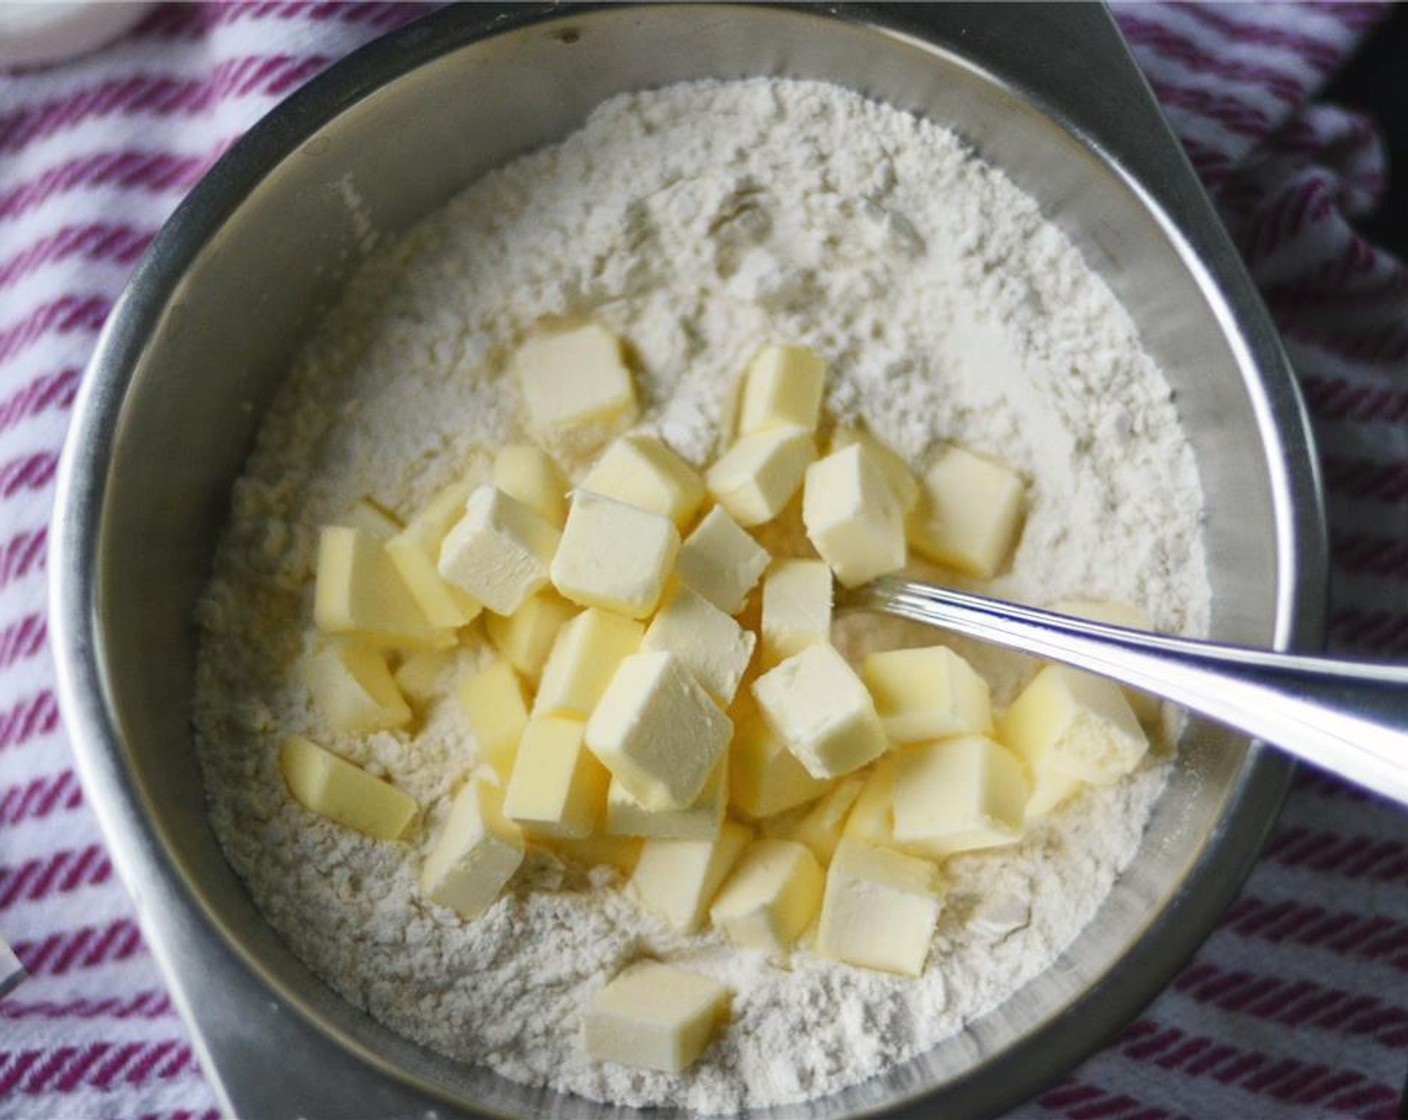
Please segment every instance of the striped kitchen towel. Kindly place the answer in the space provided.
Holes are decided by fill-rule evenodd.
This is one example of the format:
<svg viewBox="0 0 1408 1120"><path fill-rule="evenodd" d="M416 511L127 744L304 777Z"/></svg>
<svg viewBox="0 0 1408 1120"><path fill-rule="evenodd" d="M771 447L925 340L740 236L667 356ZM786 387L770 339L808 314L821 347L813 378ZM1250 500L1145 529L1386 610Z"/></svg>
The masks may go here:
<svg viewBox="0 0 1408 1120"><path fill-rule="evenodd" d="M0 928L31 976L0 1003L0 1119L213 1116L211 1098L84 804L55 703L45 628L44 570L55 464L80 375L98 331L133 266L172 207L230 143L289 91L359 44L416 16L422 9L394 4L255 3L159 8L120 43L69 64L0 78ZM1115 13L1197 168L1211 189L1284 333L1316 422L1329 498L1335 562L1332 634L1337 647L1402 657L1408 650L1408 270L1358 237L1350 222L1378 204L1385 166L1369 121L1311 99L1384 11L1374 4L1150 5L1120 6ZM1166 993L1109 1048L1014 1117L1078 1119L1392 1117L1408 1057L1408 816L1326 779L1306 776L1299 783L1260 866L1220 929Z"/></svg>

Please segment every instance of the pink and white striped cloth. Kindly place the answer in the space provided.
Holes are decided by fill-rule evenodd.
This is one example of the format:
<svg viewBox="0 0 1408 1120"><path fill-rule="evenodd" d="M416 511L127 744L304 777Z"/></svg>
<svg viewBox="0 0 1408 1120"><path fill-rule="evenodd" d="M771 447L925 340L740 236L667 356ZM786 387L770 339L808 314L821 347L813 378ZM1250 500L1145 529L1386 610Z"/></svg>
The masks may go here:
<svg viewBox="0 0 1408 1120"><path fill-rule="evenodd" d="M258 3L160 8L120 43L64 66L0 77L0 928L32 975L0 1004L0 1119L213 1117L212 1100L82 799L53 692L45 619L45 558L55 466L76 388L99 329L135 263L173 206L227 146L289 91L353 48L424 10L393 4ZM1194 4L1121 5L1116 14L1184 144L1215 197L1282 329L1315 419L1329 497L1335 566L1332 635L1338 648L1400 656L1408 652L1408 270L1357 236L1350 223L1377 205L1386 173L1372 125L1364 117L1310 100L1384 11L1377 4ZM1013 1117L1127 1120L1181 1117L1306 1120L1330 1116L1392 1118L1408 1064L1408 817L1325 778L1300 778L1277 833L1243 895L1191 966L1114 1044Z"/></svg>

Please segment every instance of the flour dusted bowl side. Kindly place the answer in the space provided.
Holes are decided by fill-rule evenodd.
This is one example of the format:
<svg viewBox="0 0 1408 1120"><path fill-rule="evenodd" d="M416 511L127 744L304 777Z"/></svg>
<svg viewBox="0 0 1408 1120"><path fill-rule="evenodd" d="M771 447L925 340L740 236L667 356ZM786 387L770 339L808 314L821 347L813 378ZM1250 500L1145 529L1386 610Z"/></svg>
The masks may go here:
<svg viewBox="0 0 1408 1120"><path fill-rule="evenodd" d="M66 703L87 783L150 932L229 1097L247 1114L294 1114L293 1093L271 1094L220 1055L241 1024L216 1020L202 998L179 982L183 941L209 941L236 960L226 982L295 1036L306 1031L364 1092L345 1096L344 1115L379 1099L388 1113L419 1099L514 1115L600 1116L619 1111L532 1091L416 1048L353 1010L314 979L274 936L223 859L208 826L189 736L194 607L252 435L291 358L371 239L402 230L486 170L570 131L610 94L694 78L781 74L832 81L950 125L1041 202L1121 297L1174 387L1207 493L1215 637L1257 643L1289 641L1297 614L1313 633L1322 541L1302 423L1284 362L1200 200L1163 183L1159 206L1119 166L1159 160L1116 141L1129 120L1096 120L1040 63L1002 46L1038 30L1003 26L1001 13L937 12L916 37L841 18L778 9L661 7L581 12L540 21L519 13L495 33L486 14L452 10L418 24L338 67L267 120L201 185L159 240L104 335L74 427L58 517L55 617ZM1285 769L1223 733L1196 727L1139 855L1093 922L1051 971L954 1040L882 1077L786 1114L859 1115L936 1092L925 1104L976 1116L1003 1111L1079 1058L1144 1001L1200 939L1246 868L1276 803ZM1056 17L1045 40L1054 56L1113 33L1099 12L1078 29ZM1086 141L1017 92L1011 80L1074 114ZM336 1092L324 1082L323 1109L336 1116Z"/></svg>

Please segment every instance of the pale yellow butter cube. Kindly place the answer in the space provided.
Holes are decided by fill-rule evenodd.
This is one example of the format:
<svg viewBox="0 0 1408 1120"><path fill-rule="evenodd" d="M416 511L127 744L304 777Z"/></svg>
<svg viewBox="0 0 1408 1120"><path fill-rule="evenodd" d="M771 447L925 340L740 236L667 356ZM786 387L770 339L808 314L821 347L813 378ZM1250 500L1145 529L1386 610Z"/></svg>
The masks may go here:
<svg viewBox="0 0 1408 1120"><path fill-rule="evenodd" d="M1015 843L1021 838L1029 786L1022 764L1006 749L985 736L971 735L903 749L896 753L893 801L893 831L898 847L938 859L960 852Z"/></svg>
<svg viewBox="0 0 1408 1120"><path fill-rule="evenodd" d="M638 650L644 629L640 622L597 608L586 608L565 624L558 633L542 672L534 704L534 713L544 715L561 714L586 719L591 713L622 660Z"/></svg>
<svg viewBox="0 0 1408 1120"><path fill-rule="evenodd" d="M608 792L605 831L609 834L674 839L706 839L717 835L723 823L728 797L728 754L724 753L700 793L690 805L681 809L651 810L642 805L629 793L618 779L613 778Z"/></svg>
<svg viewBox="0 0 1408 1120"><path fill-rule="evenodd" d="M636 800L650 810L685 808L696 800L729 744L733 728L729 719L676 657L665 651L635 653L622 661L586 725L586 745Z"/></svg>
<svg viewBox="0 0 1408 1120"><path fill-rule="evenodd" d="M657 608L680 546L680 537L671 519L580 489L574 493L560 547L551 565L551 578L559 593L583 606L603 608L633 618L645 618Z"/></svg>
<svg viewBox="0 0 1408 1120"><path fill-rule="evenodd" d="M968 733L987 734L992 731L990 691L987 682L960 656L943 645L870 653L862 664L862 679L873 698L888 737L896 743L911 743Z"/></svg>
<svg viewBox="0 0 1408 1120"><path fill-rule="evenodd" d="M742 609L747 597L770 562L769 554L732 519L724 508L716 505L703 519L682 545L677 561L676 570L679 580L727 614L734 615Z"/></svg>
<svg viewBox="0 0 1408 1120"><path fill-rule="evenodd" d="M342 516L335 520L334 525L355 529L381 539L389 539L401 530L402 524L393 513L370 496L363 496L355 501Z"/></svg>
<svg viewBox="0 0 1408 1120"><path fill-rule="evenodd" d="M798 842L779 839L755 840L744 852L720 890L709 911L712 924L732 940L743 946L785 953L815 919L822 900L824 877L820 866L808 847Z"/></svg>
<svg viewBox="0 0 1408 1120"><path fill-rule="evenodd" d="M510 616L489 613L485 621L485 630L490 640L500 653L531 683L539 679L559 633L578 612L576 608L549 589L531 596Z"/></svg>
<svg viewBox="0 0 1408 1120"><path fill-rule="evenodd" d="M800 488L807 468L816 456L813 435L808 429L797 427L780 427L741 436L706 472L705 484L717 503L741 526L747 528L770 521L778 515Z"/></svg>
<svg viewBox="0 0 1408 1120"><path fill-rule="evenodd" d="M728 1014L729 988L709 978L654 962L638 962L619 975L591 1000L585 1015L585 1045L590 1060L678 1074L702 1055Z"/></svg>
<svg viewBox="0 0 1408 1120"><path fill-rule="evenodd" d="M841 655L830 645L814 645L780 663L753 683L752 692L761 712L773 730L815 778L833 778L856 770L882 755L890 746L868 691Z"/></svg>
<svg viewBox="0 0 1408 1120"><path fill-rule="evenodd" d="M865 783L848 816L842 833L843 837L874 845L889 846L895 844L893 826L893 800L895 780L896 752L881 758L865 777Z"/></svg>
<svg viewBox="0 0 1408 1120"><path fill-rule="evenodd" d="M413 649L446 648L455 643L454 633L432 626L387 554L385 541L367 533L346 527L328 526L320 534L315 590L314 616L317 627L325 632L360 639L376 645Z"/></svg>
<svg viewBox="0 0 1408 1120"><path fill-rule="evenodd" d="M867 781L859 775L852 775L840 781L786 831L785 837L805 844L823 867L830 863L840 839L845 824Z"/></svg>
<svg viewBox="0 0 1408 1120"><path fill-rule="evenodd" d="M901 568L906 560L905 519L901 506L885 476L864 445L857 443L811 464L806 471L803 495L802 517L809 540L845 587L854 587Z"/></svg>
<svg viewBox="0 0 1408 1120"><path fill-rule="evenodd" d="M452 909L466 919L475 919L491 907L523 861L525 846L521 829L502 815L502 792L494 785L471 779L455 796L440 834L425 859L421 879L423 890L434 903Z"/></svg>
<svg viewBox="0 0 1408 1120"><path fill-rule="evenodd" d="M704 484L697 472L655 436L637 434L620 437L608 447L580 484L584 489L669 518L682 530L693 518L705 498Z"/></svg>
<svg viewBox="0 0 1408 1120"><path fill-rule="evenodd" d="M1051 770L1034 772L1030 796L1025 807L1025 816L1027 821L1035 820L1052 812L1080 791L1085 784L1078 779Z"/></svg>
<svg viewBox="0 0 1408 1120"><path fill-rule="evenodd" d="M1110 600L1063 600L1050 605L1052 611L1118 627L1148 632L1154 632L1152 621L1144 610L1132 603ZM1162 700L1157 696L1127 687L1124 694L1136 716L1143 725L1157 724L1162 712Z"/></svg>
<svg viewBox="0 0 1408 1120"><path fill-rule="evenodd" d="M941 881L937 870L931 862L853 840L841 841L828 870L817 936L817 953L859 967L915 976L922 974L941 907Z"/></svg>
<svg viewBox="0 0 1408 1120"><path fill-rule="evenodd" d="M519 384L527 411L529 429L542 441L580 453L600 445L635 419L637 406L632 377L624 359L620 340L602 326L589 323L575 328L538 335L524 343L509 361L508 372Z"/></svg>
<svg viewBox="0 0 1408 1120"><path fill-rule="evenodd" d="M745 435L775 427L794 425L812 431L816 429L821 406L827 367L823 359L806 347L776 344L763 346L754 356L747 367L740 403L738 432Z"/></svg>
<svg viewBox="0 0 1408 1120"><path fill-rule="evenodd" d="M504 800L504 815L530 831L541 835L580 838L593 834L602 819L611 775L583 744L584 722L567 717L541 717L530 720L520 740Z"/></svg>
<svg viewBox="0 0 1408 1120"><path fill-rule="evenodd" d="M641 644L642 650L663 650L675 654L710 694L725 707L732 702L753 652L757 636L743 628L732 618L686 586L678 585L645 631Z"/></svg>
<svg viewBox="0 0 1408 1120"><path fill-rule="evenodd" d="M396 840L400 838L419 808L414 799L394 786L373 776L347 760L304 738L295 736L285 741L279 756L279 766L290 793L304 807L334 822L380 840Z"/></svg>
<svg viewBox="0 0 1408 1120"><path fill-rule="evenodd" d="M829 643L833 603L833 579L831 569L824 560L778 560L768 571L763 580L761 614L761 663L771 667L811 646Z"/></svg>
<svg viewBox="0 0 1408 1120"><path fill-rule="evenodd" d="M1001 738L1034 772L1053 771L1097 785L1109 784L1132 771L1148 750L1148 739L1118 684L1062 665L1045 666L1010 705L1001 723Z"/></svg>
<svg viewBox="0 0 1408 1120"><path fill-rule="evenodd" d="M529 719L522 683L513 668L505 661L499 660L463 680L458 689L458 695L476 742L479 758L490 765L502 775L509 775L518 745Z"/></svg>
<svg viewBox="0 0 1408 1120"><path fill-rule="evenodd" d="M339 643L313 655L303 664L303 680L330 727L339 731L376 731L402 726L411 720L412 714L390 672L384 657L371 647L355 644Z"/></svg>
<svg viewBox="0 0 1408 1120"><path fill-rule="evenodd" d="M506 446L497 453L493 461L491 479L495 487L532 509L547 522L561 530L566 518L570 485L566 477L553 459L543 450L532 444L520 443Z"/></svg>
<svg viewBox="0 0 1408 1120"><path fill-rule="evenodd" d="M464 626L480 614L482 607L477 599L444 579L438 570L437 563L445 537L463 515L472 487L467 481L458 481L444 488L395 536L387 543L387 552L427 617L436 626L453 629Z"/></svg>
<svg viewBox="0 0 1408 1120"><path fill-rule="evenodd" d="M1017 539L1023 513L1024 491L1020 477L1010 468L957 447L948 447L925 476L920 507L909 522L909 544L921 555L969 575L991 579L1005 563Z"/></svg>
<svg viewBox="0 0 1408 1120"><path fill-rule="evenodd" d="M630 876L636 867L640 857L644 841L638 837L607 836L595 835L581 838L558 838L536 837L535 842L554 854L584 867L612 866L623 876Z"/></svg>
<svg viewBox="0 0 1408 1120"><path fill-rule="evenodd" d="M869 433L856 428L842 427L835 430L830 439L829 450L833 453L857 443L865 447L883 472L902 510L907 517L920 503L921 491L919 481L903 458Z"/></svg>
<svg viewBox="0 0 1408 1120"><path fill-rule="evenodd" d="M414 704L423 707L435 700L445 691L444 685L457 660L455 650L432 650L418 652L406 658L394 672L393 678L398 688Z"/></svg>
<svg viewBox="0 0 1408 1120"><path fill-rule="evenodd" d="M463 516L446 535L438 558L438 571L442 577L499 615L512 615L527 598L547 586L550 567L559 544L559 531L527 506L488 484L471 491Z"/></svg>
<svg viewBox="0 0 1408 1120"><path fill-rule="evenodd" d="M752 829L733 821L725 820L716 836L704 840L650 839L644 843L630 881L637 896L644 905L681 933L691 933L699 928L719 888L753 837Z"/></svg>
<svg viewBox="0 0 1408 1120"><path fill-rule="evenodd" d="M829 782L811 775L761 717L750 698L742 699L735 710L737 731L730 748L730 799L737 809L753 820L771 816L815 799L826 791Z"/></svg>

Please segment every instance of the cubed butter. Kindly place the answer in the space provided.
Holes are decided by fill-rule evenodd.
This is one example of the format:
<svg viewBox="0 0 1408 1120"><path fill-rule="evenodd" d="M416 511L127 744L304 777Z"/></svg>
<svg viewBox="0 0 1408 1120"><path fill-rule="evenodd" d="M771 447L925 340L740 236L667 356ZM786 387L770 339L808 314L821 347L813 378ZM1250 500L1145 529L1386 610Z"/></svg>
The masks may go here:
<svg viewBox="0 0 1408 1120"><path fill-rule="evenodd" d="M638 413L631 372L625 363L620 340L601 325L590 323L570 329L543 333L525 342L510 359L509 374L519 383L528 415L528 427L541 441L580 453L593 449L630 424Z"/></svg>
<svg viewBox="0 0 1408 1120"><path fill-rule="evenodd" d="M640 857L644 841L637 837L595 835L581 838L536 838L536 842L548 850L565 859L584 867L613 866L623 876L630 876L635 869Z"/></svg>
<svg viewBox="0 0 1408 1120"><path fill-rule="evenodd" d="M758 712L750 697L744 697L734 709L737 730L730 748L730 800L736 808L751 819L758 820L806 803L822 795L828 787L827 781L813 777L772 730Z"/></svg>
<svg viewBox="0 0 1408 1120"><path fill-rule="evenodd" d="M677 559L676 570L679 580L727 614L736 615L743 607L747 597L770 562L769 554L732 519L723 507L715 506L703 519L682 545Z"/></svg>
<svg viewBox="0 0 1408 1120"><path fill-rule="evenodd" d="M548 716L530 719L518 746L504 800L504 815L534 834L582 839L596 831L604 812L610 775L583 743L584 722L573 718Z"/></svg>
<svg viewBox="0 0 1408 1120"><path fill-rule="evenodd" d="M705 497L704 484L698 473L655 436L636 434L619 438L610 444L583 480L582 489L667 517L681 530L693 519Z"/></svg>
<svg viewBox="0 0 1408 1120"><path fill-rule="evenodd" d="M903 511L881 468L863 444L857 443L810 464L805 475L802 515L808 538L844 586L854 587L903 567L906 559L905 520Z"/></svg>
<svg viewBox="0 0 1408 1120"><path fill-rule="evenodd" d="M843 827L866 783L866 779L858 775L851 775L838 782L824 795L798 820L791 825L784 837L805 844L823 867L830 863L842 834Z"/></svg>
<svg viewBox="0 0 1408 1120"><path fill-rule="evenodd" d="M707 839L717 835L723 822L728 799L728 755L726 751L693 803L682 809L651 810L642 805L629 793L618 779L613 778L608 792L605 830L608 834L673 839Z"/></svg>
<svg viewBox="0 0 1408 1120"><path fill-rule="evenodd" d="M462 589L446 581L436 566L445 537L464 514L466 503L472 488L468 481L457 481L444 488L397 534L387 542L387 552L424 613L434 626L450 629L462 627L479 615L482 609L480 602Z"/></svg>
<svg viewBox="0 0 1408 1120"><path fill-rule="evenodd" d="M729 719L676 657L668 652L650 651L631 655L622 661L586 725L586 745L631 795L647 809L682 809L696 800L728 746L733 730Z"/></svg>
<svg viewBox="0 0 1408 1120"><path fill-rule="evenodd" d="M866 431L849 426L835 429L831 437L829 448L833 453L858 443L866 448L883 472L905 515L909 515L919 505L921 493L919 481L901 456Z"/></svg>
<svg viewBox="0 0 1408 1120"><path fill-rule="evenodd" d="M702 1054L729 1013L729 988L707 977L650 961L637 963L619 975L593 998L585 1014L585 1045L590 1060L679 1074Z"/></svg>
<svg viewBox="0 0 1408 1120"><path fill-rule="evenodd" d="M909 544L923 556L972 576L991 579L1005 563L1017 539L1023 512L1023 483L1012 469L956 446L948 448L924 477L920 507L909 521Z"/></svg>
<svg viewBox="0 0 1408 1120"><path fill-rule="evenodd" d="M895 743L911 743L969 733L988 734L993 730L989 684L960 656L943 645L870 653L862 664L862 679L873 699L887 734Z"/></svg>
<svg viewBox="0 0 1408 1120"><path fill-rule="evenodd" d="M525 846L521 829L502 815L502 790L490 784L472 779L455 796L439 836L427 856L422 871L422 888L433 902L454 910L467 920L479 917L494 903L523 860Z"/></svg>
<svg viewBox="0 0 1408 1120"><path fill-rule="evenodd" d="M1153 624L1146 612L1134 604L1113 600L1064 600L1051 604L1051 610L1096 622L1153 633ZM1125 696L1141 724L1149 725L1158 723L1162 710L1162 701L1158 696L1126 687Z"/></svg>
<svg viewBox="0 0 1408 1120"><path fill-rule="evenodd" d="M802 843L780 839L762 839L754 841L743 853L710 907L710 922L733 941L744 946L777 952L787 952L815 918L822 900L825 876L811 851Z"/></svg>
<svg viewBox="0 0 1408 1120"><path fill-rule="evenodd" d="M560 547L551 565L551 580L561 594L580 605L613 611L631 618L645 618L657 608L680 546L679 534L670 518L580 489L574 492Z"/></svg>
<svg viewBox="0 0 1408 1120"><path fill-rule="evenodd" d="M1148 739L1118 685L1106 679L1060 665L1044 666L1009 707L1000 726L1001 739L1036 773L1050 770L1097 785L1109 784L1133 770L1148 749Z"/></svg>
<svg viewBox="0 0 1408 1120"><path fill-rule="evenodd" d="M922 974L941 907L941 883L938 871L930 861L853 840L842 840L828 869L817 937L817 953L859 967L915 976Z"/></svg>
<svg viewBox="0 0 1408 1120"><path fill-rule="evenodd" d="M646 629L641 644L641 650L662 650L675 654L703 687L725 707L732 702L753 653L756 637L752 632L744 630L732 617L686 586L679 583Z"/></svg>
<svg viewBox="0 0 1408 1120"><path fill-rule="evenodd" d="M455 650L429 650L415 653L407 657L394 672L393 679L404 696L413 704L423 707L429 704L445 692L444 685L457 660Z"/></svg>
<svg viewBox="0 0 1408 1120"><path fill-rule="evenodd" d="M622 660L638 650L644 629L640 622L597 608L587 608L566 623L558 633L542 672L534 704L534 713L544 715L563 714L585 719L590 715Z"/></svg>
<svg viewBox="0 0 1408 1120"><path fill-rule="evenodd" d="M439 554L438 571L442 577L499 615L512 615L528 597L545 588L560 538L558 530L527 506L488 484L472 490L462 516L445 538Z"/></svg>
<svg viewBox="0 0 1408 1120"><path fill-rule="evenodd" d="M752 830L736 822L725 820L716 836L704 840L649 839L644 844L630 881L639 900L678 931L689 934L699 928L719 888L752 838Z"/></svg>
<svg viewBox="0 0 1408 1120"><path fill-rule="evenodd" d="M342 516L336 519L335 525L355 529L381 539L389 539L401 530L402 524L393 513L370 496L363 496L355 501Z"/></svg>
<svg viewBox="0 0 1408 1120"><path fill-rule="evenodd" d="M763 580L761 614L761 664L771 667L811 646L829 643L833 602L833 579L830 567L822 560L778 560L768 571Z"/></svg>
<svg viewBox="0 0 1408 1120"><path fill-rule="evenodd" d="M412 713L396 684L382 655L371 647L352 643L338 643L312 655L303 665L303 678L315 703L332 729L340 731L376 731L402 726L410 721Z"/></svg>
<svg viewBox="0 0 1408 1120"><path fill-rule="evenodd" d="M402 836L418 809L415 800L391 784L369 774L358 766L304 738L295 736L285 741L279 756L280 769L291 795L304 807L334 822L380 840L397 840Z"/></svg>
<svg viewBox="0 0 1408 1120"><path fill-rule="evenodd" d="M753 683L752 690L759 709L773 730L814 778L833 778L860 768L883 754L890 746L868 691L841 655L830 645L814 645L780 663Z"/></svg>
<svg viewBox="0 0 1408 1120"><path fill-rule="evenodd" d="M444 648L454 645L454 633L431 625L389 557L384 539L350 528L329 525L320 534L316 579L314 612L317 627L325 632L360 639L376 645L413 649Z"/></svg>
<svg viewBox="0 0 1408 1120"><path fill-rule="evenodd" d="M506 661L498 660L480 671L465 678L458 687L458 695L475 739L480 760L486 762L502 775L507 776L511 771L516 750L529 719L522 683L516 672Z"/></svg>
<svg viewBox="0 0 1408 1120"><path fill-rule="evenodd" d="M1033 772L1031 793L1026 805L1025 816L1028 821L1037 819L1048 814L1063 804L1081 790L1085 784L1078 779L1052 770Z"/></svg>
<svg viewBox="0 0 1408 1120"><path fill-rule="evenodd" d="M809 349L801 346L772 344L761 347L747 366L740 404L738 434L745 435L780 426L799 426L812 432L816 429L821 406L826 372L826 362Z"/></svg>
<svg viewBox="0 0 1408 1120"><path fill-rule="evenodd" d="M969 850L1008 845L1022 838L1025 807L1030 791L1022 764L1005 748L985 736L969 735L902 749L896 753L893 801L893 828L896 845L908 851L938 859Z"/></svg>
<svg viewBox="0 0 1408 1120"><path fill-rule="evenodd" d="M485 621L485 630L491 642L510 664L532 683L539 679L558 635L571 618L578 613L577 608L549 589L528 597L512 615L489 614Z"/></svg>
<svg viewBox="0 0 1408 1120"><path fill-rule="evenodd" d="M893 801L896 754L892 753L881 758L865 777L865 783L847 818L843 831L843 837L874 845L889 846L894 844L893 821Z"/></svg>
<svg viewBox="0 0 1408 1120"><path fill-rule="evenodd" d="M705 482L711 495L739 525L747 528L770 521L778 515L800 488L807 468L815 457L815 446L812 433L808 429L791 426L769 429L742 436L706 471Z"/></svg>
<svg viewBox="0 0 1408 1120"><path fill-rule="evenodd" d="M533 510L543 519L560 530L565 523L570 485L566 477L551 456L533 444L519 443L506 446L497 453L493 462L491 479L494 486Z"/></svg>

